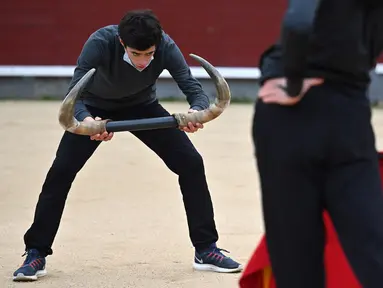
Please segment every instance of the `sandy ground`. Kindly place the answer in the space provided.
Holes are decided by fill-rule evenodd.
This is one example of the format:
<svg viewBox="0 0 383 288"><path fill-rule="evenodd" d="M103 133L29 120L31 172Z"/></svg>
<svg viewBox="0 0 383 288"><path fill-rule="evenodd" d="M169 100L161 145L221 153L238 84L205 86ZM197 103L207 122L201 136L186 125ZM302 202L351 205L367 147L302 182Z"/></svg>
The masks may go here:
<svg viewBox="0 0 383 288"><path fill-rule="evenodd" d="M36 202L46 173L52 162L62 131L57 121L58 102L0 102L1 135L0 154L0 264L1 272L0 287L92 287L116 287L161 288L165 287L192 288L238 287L239 274L220 274L192 271L193 249L189 240L183 205L176 178L156 156L129 133L118 133L112 141L103 144L78 175L71 189L60 228L54 244L54 254L47 259L48 276L35 283L13 283L10 276L23 260L23 234L31 223ZM220 234L219 246L231 252L231 256L245 265L262 234L262 222L259 199L259 189L250 136L250 124L253 111L251 105L233 104L219 119L208 124L203 131L189 135L205 159L208 181L214 203L217 226ZM383 111L375 109L373 121L378 136L377 146L383 149ZM186 111L186 104L164 103L170 112Z"/></svg>
<svg viewBox="0 0 383 288"><path fill-rule="evenodd" d="M0 102L0 132L3 136L0 145L0 264L1 272L0 287L92 287L124 287L151 288L174 287L181 288L203 287L213 288L238 287L239 274L221 274L193 271L192 266L194 251L189 239L185 215L176 175L171 172L155 154L128 132L116 134L113 140L102 145L78 175L69 194L61 225L53 247L55 254L47 258L48 275L36 283L13 283L10 276L23 260L23 234L31 223L36 203L42 183L54 157L58 143L63 132L57 120L58 102ZM230 256L245 264L261 235L262 227L259 205L257 178L253 156L250 129L252 110L251 105L232 105L220 118L206 126L204 130L190 136L205 160L208 181L214 203L216 221L220 236L219 246L230 251ZM186 104L164 103L170 112L182 112L187 110Z"/></svg>

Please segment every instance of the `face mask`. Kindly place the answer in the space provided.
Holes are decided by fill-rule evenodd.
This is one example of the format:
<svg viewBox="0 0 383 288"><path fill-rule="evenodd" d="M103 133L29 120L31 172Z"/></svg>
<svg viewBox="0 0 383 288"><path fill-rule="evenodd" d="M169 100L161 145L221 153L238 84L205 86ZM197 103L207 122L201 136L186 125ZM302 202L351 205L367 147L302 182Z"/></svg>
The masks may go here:
<svg viewBox="0 0 383 288"><path fill-rule="evenodd" d="M141 72L148 67L154 58L154 56L151 57L149 62L148 63L144 68L140 69L138 68L134 65L129 57L125 51L125 54L123 56L123 60L128 63L133 67L140 72Z"/></svg>

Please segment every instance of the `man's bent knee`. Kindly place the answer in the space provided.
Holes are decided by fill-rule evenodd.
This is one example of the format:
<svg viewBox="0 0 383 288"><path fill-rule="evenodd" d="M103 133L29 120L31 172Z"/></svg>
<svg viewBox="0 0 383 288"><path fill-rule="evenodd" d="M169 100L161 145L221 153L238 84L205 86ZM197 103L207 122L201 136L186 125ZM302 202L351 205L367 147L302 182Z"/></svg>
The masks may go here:
<svg viewBox="0 0 383 288"><path fill-rule="evenodd" d="M204 165L202 157L197 151L192 151L188 153L183 153L180 155L175 155L174 154L172 163L168 163L171 165L168 165L171 170L175 173L179 175L182 175L186 173L196 173L203 172L204 170Z"/></svg>

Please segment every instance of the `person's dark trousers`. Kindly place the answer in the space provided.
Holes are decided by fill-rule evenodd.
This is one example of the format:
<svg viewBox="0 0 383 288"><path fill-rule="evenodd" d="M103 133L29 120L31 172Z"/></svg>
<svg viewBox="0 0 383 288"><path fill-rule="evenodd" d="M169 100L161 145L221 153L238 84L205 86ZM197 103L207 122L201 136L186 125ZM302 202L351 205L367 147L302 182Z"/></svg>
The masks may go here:
<svg viewBox="0 0 383 288"><path fill-rule="evenodd" d="M160 157L171 171L179 175L179 183L183 198L186 213L190 236L192 243L197 250L205 249L218 240L218 235L215 225L213 207L205 175L203 159L184 132L174 127L174 129L162 129L131 132L137 137ZM94 152L101 142L92 140L87 136L75 135L65 131L59 145L56 156L43 184L36 208L33 223L24 236L26 249L37 248L43 255L49 255L53 253L52 246L55 237L58 230L68 193L77 174ZM121 110L111 113L90 107L88 109L94 117L98 116L104 119L121 120L170 116L170 114L156 101L153 103Z"/></svg>
<svg viewBox="0 0 383 288"><path fill-rule="evenodd" d="M331 217L348 260L355 274L364 288L376 288L383 287L383 196L378 164L378 154L375 148L375 137L371 122L371 112L365 89L351 88L332 83L327 83L310 90L297 105L290 107L256 101L253 128L254 147L262 193L262 204L267 244L277 288L325 288L324 255L325 234L322 219L322 212L326 209Z"/></svg>

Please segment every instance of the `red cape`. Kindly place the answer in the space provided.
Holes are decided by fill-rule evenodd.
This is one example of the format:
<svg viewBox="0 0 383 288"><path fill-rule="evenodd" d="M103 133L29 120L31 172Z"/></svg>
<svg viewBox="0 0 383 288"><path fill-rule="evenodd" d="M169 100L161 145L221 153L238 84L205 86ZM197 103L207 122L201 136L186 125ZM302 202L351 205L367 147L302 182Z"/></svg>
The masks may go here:
<svg viewBox="0 0 383 288"><path fill-rule="evenodd" d="M326 229L325 264L326 274L326 288L333 288L346 287L349 288L363 288L358 282L351 269L339 244L338 239L328 214L325 211L323 215L324 218ZM264 235L258 246L254 252L243 273L239 283L241 288L277 288L271 271L268 253Z"/></svg>
<svg viewBox="0 0 383 288"><path fill-rule="evenodd" d="M341 287L354 288L363 288L360 284L353 273L344 253L342 248L339 243L338 238L330 218L326 211L323 214L326 230L325 260L326 280L326 288L337 288ZM259 244L252 255L239 281L240 288L277 288L275 282L270 265L269 257L264 235ZM383 152L380 153L380 171L381 179L383 179Z"/></svg>

